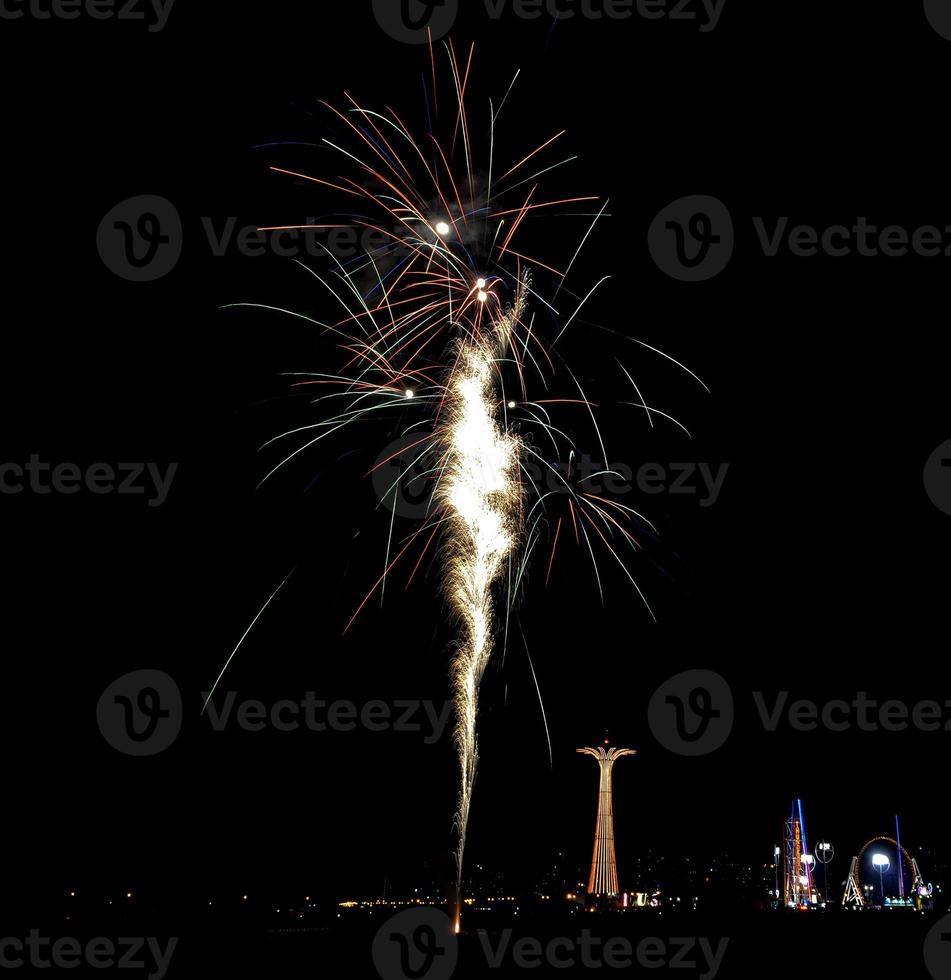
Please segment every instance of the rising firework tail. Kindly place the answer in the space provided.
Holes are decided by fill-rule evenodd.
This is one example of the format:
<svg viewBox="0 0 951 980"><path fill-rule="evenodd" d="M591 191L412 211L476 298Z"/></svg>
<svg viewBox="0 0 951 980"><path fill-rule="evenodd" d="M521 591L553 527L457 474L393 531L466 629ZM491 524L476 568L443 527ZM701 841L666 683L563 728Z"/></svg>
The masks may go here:
<svg viewBox="0 0 951 980"><path fill-rule="evenodd" d="M456 818L456 895L461 897L461 878L471 799L478 761L477 720L480 685L492 653L495 631L494 589L520 536L523 516L519 467L520 439L503 428L496 382L496 365L508 356L515 325L523 319L530 276L526 272L517 288L515 301L510 309L490 318L488 329L479 337L466 336L458 343L450 376L445 421L439 430L444 468L437 492L447 517L444 563L447 598L459 624L460 636L451 669L452 691L456 708L455 744L459 753L461 786ZM454 925L459 930L461 905L457 897Z"/></svg>

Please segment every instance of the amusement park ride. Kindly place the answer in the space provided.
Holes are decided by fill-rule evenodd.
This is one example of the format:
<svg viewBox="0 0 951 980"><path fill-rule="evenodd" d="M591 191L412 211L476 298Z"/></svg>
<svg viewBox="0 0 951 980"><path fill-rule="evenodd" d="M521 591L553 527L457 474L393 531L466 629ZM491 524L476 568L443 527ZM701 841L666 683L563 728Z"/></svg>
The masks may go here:
<svg viewBox="0 0 951 980"><path fill-rule="evenodd" d="M900 833L896 816L896 837L880 836L868 841L852 859L841 902L845 908L911 908L922 910L932 907L933 886L925 882L916 861L901 844ZM828 906L830 902L826 882L827 866L835 855L832 845L826 842L817 843L814 855L809 849L801 799L792 802L790 816L784 825L783 905L788 908L804 909ZM891 866L891 857L887 850L896 855L899 888L897 897L885 895L884 873ZM873 846L878 848L871 858L879 876L877 885L863 885L860 876L865 855ZM814 870L818 862L823 866L824 893L820 893L815 882ZM906 881L911 883L910 891L906 895Z"/></svg>

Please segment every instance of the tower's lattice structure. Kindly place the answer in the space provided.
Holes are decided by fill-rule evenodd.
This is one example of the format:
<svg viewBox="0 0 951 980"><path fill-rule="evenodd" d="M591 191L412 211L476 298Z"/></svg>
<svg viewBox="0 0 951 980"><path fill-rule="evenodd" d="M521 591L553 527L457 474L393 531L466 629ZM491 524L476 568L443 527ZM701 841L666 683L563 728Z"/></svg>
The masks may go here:
<svg viewBox="0 0 951 980"><path fill-rule="evenodd" d="M600 772L599 800L592 863L588 886L588 895L611 898L618 894L618 882L615 850L612 793L612 774L614 763L623 756L636 755L636 750L610 747L606 739L604 745L596 748L588 747L576 749L578 753L589 755L598 760Z"/></svg>
<svg viewBox="0 0 951 980"><path fill-rule="evenodd" d="M784 901L787 907L795 907L810 904L814 899L810 854L807 840L801 800L797 799L793 801L789 820L785 822L784 835L785 866L784 877Z"/></svg>
<svg viewBox="0 0 951 980"><path fill-rule="evenodd" d="M857 856L852 856L849 873L845 885L842 901L843 906L854 906L862 909L865 905L865 901L861 885L859 879L859 860Z"/></svg>

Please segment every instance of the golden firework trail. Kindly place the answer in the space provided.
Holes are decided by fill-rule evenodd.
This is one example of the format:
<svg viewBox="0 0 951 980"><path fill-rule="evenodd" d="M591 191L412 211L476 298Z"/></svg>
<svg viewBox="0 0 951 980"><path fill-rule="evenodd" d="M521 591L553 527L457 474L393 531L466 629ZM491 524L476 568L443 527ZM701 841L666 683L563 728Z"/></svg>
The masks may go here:
<svg viewBox="0 0 951 980"><path fill-rule="evenodd" d="M512 308L492 318L484 336L460 341L447 392L447 415L443 430L445 471L437 489L448 517L445 574L447 595L460 625L461 635L450 671L456 709L455 741L459 754L461 783L456 818L457 837L454 929L460 928L462 870L471 799L478 761L477 721L481 680L492 653L495 620L493 589L521 533L521 486L519 478L519 438L504 429L497 406L496 365L507 356L516 324L524 315L528 275L519 283ZM475 285L478 302L489 302L485 279Z"/></svg>
<svg viewBox="0 0 951 980"><path fill-rule="evenodd" d="M435 135L440 123L435 51L431 47L432 91L427 90L428 133L419 141L395 109L368 110L348 95L344 110L323 103L340 135L322 142L345 164L345 172L330 178L283 166L270 169L306 189L330 194L336 204L324 219L304 225L269 226L261 231L353 229L374 241L355 259L344 263L327 248L328 270L302 265L328 292L339 314L324 321L282 307L243 303L311 323L335 346L336 367L292 376L293 394L310 396L319 417L274 437L261 448L269 452L289 444L266 474L263 483L323 442L357 424L383 423L402 438L397 449L382 456L375 469L383 469L397 456L432 487L426 516L402 538L396 521L402 473L385 489L393 511L381 575L346 625L348 630L399 563L412 564L408 585L429 554L438 554L447 602L458 631L450 668L461 784L455 818L456 852L455 928L459 929L463 859L478 758L477 727L481 683L495 648L506 644L510 614L536 548L550 541L549 578L561 543L571 539L590 558L600 591L599 551L611 557L644 600L627 563L655 529L638 511L594 488L597 477L621 477L607 468L579 477L573 468L579 449L556 413L567 413L591 428L606 465L608 457L597 421L597 408L558 349L562 339L607 276L582 296L568 288L567 278L608 204L589 196L544 196L540 180L576 158L547 159L564 132L551 136L498 176L496 134L500 114L518 78L518 72L497 107L490 100L482 169L474 164L475 128L465 105L472 83L474 49L460 62L451 41L444 46L455 98L444 141ZM519 243L530 224L543 221L540 242L561 244L565 222L579 222L560 270L553 259L528 255ZM629 404L650 423L675 419L645 401L627 364L617 358L618 379L633 396ZM635 354L662 352L607 328L601 338L626 340ZM537 282L550 286L547 300Z"/></svg>

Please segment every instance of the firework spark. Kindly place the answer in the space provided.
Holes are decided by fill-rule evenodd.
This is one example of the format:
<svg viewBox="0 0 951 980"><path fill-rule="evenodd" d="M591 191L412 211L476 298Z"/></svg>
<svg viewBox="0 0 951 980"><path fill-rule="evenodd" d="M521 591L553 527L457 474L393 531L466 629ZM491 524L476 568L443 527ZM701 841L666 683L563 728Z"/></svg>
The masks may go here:
<svg viewBox="0 0 951 980"><path fill-rule="evenodd" d="M644 595L627 565L653 527L634 509L595 491L589 481L610 471L571 479L576 444L552 414L564 409L589 422L607 461L594 404L555 347L608 276L580 297L567 288L565 279L609 204L587 196L541 199L539 178L575 160L546 163L542 157L564 133L550 137L495 179L496 123L518 77L517 73L497 110L490 101L487 162L480 173L473 163L473 128L466 108L474 51L462 65L451 42L445 46L455 97L450 143L444 145L432 131L420 143L392 107L381 113L362 108L352 97L345 112L325 104L351 145L323 141L359 173L326 179L275 166L271 170L359 204L359 213L332 214L324 224L279 226L311 229L349 226L376 237L377 245L346 265L327 251L333 268L323 274L304 266L330 293L343 315L326 323L280 307L245 304L290 315L318 326L336 344L339 368L294 376L295 394L315 393L312 404L323 410L318 420L275 436L262 449L297 443L267 472L262 484L312 447L357 423L397 419L409 441L413 473L433 483L426 519L400 541L395 524L402 472L387 489L394 503L382 575L353 614L347 630L375 594L382 593L395 566L415 556L411 582L436 541L447 602L459 630L450 669L461 785L456 812L455 929L459 929L463 859L478 758L477 730L480 685L495 648L506 643L509 617L536 547L550 539L549 578L560 543L572 539L590 558L600 590L599 549L608 553L643 599ZM563 270L515 249L530 218L583 219ZM621 379L632 388L636 401L626 403L645 413L650 425L672 417L647 403L627 366L617 359ZM545 300L528 269L555 287ZM429 113L437 116L435 56ZM569 390L554 398L553 385L568 382ZM531 464L540 464L548 476L543 485ZM564 210L584 202L597 202L588 210ZM498 615L507 585L506 616ZM545 241L563 238L549 227Z"/></svg>
<svg viewBox="0 0 951 980"><path fill-rule="evenodd" d="M459 753L461 784L456 819L457 833L455 930L459 930L461 878L470 806L478 759L477 721L481 680L492 653L495 615L492 591L521 532L521 488L519 478L519 439L502 428L497 412L496 366L508 353L514 328L524 314L527 274L518 289L514 306L500 316L492 316L484 337L473 337L460 342L447 393L447 417L443 430L445 472L438 491L449 517L446 550L446 587L450 602L463 632L451 668L452 687L456 708L455 742ZM477 302L488 303L485 280L475 283Z"/></svg>

